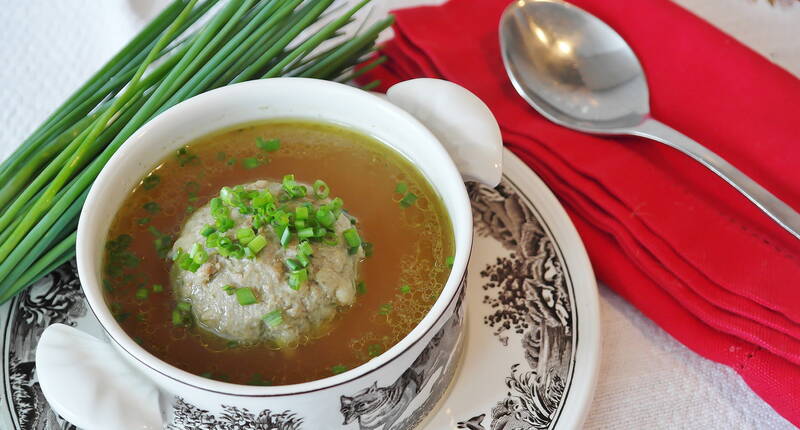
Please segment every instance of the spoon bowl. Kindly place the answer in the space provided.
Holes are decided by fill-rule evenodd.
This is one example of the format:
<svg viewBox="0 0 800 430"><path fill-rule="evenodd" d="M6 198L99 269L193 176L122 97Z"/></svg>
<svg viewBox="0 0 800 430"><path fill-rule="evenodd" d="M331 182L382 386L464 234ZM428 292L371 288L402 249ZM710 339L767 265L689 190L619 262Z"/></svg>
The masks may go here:
<svg viewBox="0 0 800 430"><path fill-rule="evenodd" d="M575 6L553 0L523 1L513 2L503 15L500 27L503 60L513 83L518 92L541 113L556 123L588 132L603 133L617 133L620 129L640 124L649 113L649 97L644 72L636 56L621 36L605 23Z"/></svg>
<svg viewBox="0 0 800 430"><path fill-rule="evenodd" d="M501 51L506 70L517 92L542 115L560 125L580 131L598 134L625 134L649 138L681 151L702 164L726 181L796 238L800 238L800 214L721 157L690 138L651 117L649 107L649 94L644 71L633 50L617 32L598 18L575 6L560 0L515 0L506 9L501 19L499 31Z"/></svg>

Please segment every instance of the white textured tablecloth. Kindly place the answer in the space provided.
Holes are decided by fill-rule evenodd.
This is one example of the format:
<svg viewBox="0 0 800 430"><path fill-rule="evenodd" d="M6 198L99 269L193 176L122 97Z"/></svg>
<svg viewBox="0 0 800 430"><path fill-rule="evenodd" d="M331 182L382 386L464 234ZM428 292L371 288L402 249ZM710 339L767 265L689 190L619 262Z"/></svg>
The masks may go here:
<svg viewBox="0 0 800 430"><path fill-rule="evenodd" d="M601 286L601 307L604 341L601 373L594 403L585 425L587 429L785 429L793 427L752 393L733 370L700 358L677 342L607 288ZM4 158L61 102L81 83L120 48L167 1L157 0L3 0L0 14L0 158ZM800 4L790 7L769 7L765 0L675 0L680 4L700 15L793 73L800 77L800 48L796 25L800 23ZM391 8L424 3L438 3L442 0L375 0L374 18Z"/></svg>

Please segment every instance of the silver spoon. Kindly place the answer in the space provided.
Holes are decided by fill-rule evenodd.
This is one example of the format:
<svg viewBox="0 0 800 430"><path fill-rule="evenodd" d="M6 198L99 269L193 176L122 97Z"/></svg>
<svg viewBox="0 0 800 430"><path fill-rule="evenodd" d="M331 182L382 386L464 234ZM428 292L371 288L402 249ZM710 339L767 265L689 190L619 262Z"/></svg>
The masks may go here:
<svg viewBox="0 0 800 430"><path fill-rule="evenodd" d="M573 5L557 0L515 0L505 11L500 22L500 45L505 67L514 86L521 96L542 115L560 125L588 133L641 136L669 145L698 161L729 183L780 225L800 240L800 214L722 158L697 142L649 116L649 95L644 73L634 52L614 30L596 17Z"/></svg>

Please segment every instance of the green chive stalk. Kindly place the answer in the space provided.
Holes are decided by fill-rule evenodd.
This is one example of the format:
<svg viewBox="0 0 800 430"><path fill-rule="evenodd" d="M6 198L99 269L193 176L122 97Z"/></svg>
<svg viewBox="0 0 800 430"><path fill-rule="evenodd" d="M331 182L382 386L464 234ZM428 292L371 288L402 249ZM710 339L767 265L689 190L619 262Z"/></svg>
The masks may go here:
<svg viewBox="0 0 800 430"><path fill-rule="evenodd" d="M84 201L95 178L118 148L139 128L161 112L190 97L222 86L254 79L291 75L324 78L346 83L381 63L379 59L359 69L355 68L365 53L372 51L378 33L390 25L391 19L381 21L361 33L322 52L315 52L322 42L337 38L343 28L353 22L353 15L371 0L364 0L317 29L311 29L323 16L338 13L329 10L333 0L227 0L209 16L219 0L174 0L116 55L49 116L0 166L0 303L7 301L24 288L74 257L77 221ZM195 23L206 22L197 29Z"/></svg>
<svg viewBox="0 0 800 430"><path fill-rule="evenodd" d="M353 69L350 73L346 74L336 80L339 82L346 82L353 81L386 62L387 59L384 57L380 57L357 69Z"/></svg>

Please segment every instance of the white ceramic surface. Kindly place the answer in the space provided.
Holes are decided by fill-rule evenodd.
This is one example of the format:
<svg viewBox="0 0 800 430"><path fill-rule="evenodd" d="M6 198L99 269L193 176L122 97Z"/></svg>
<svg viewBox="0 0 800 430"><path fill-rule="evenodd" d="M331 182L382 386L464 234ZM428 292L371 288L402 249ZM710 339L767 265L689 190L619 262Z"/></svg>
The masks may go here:
<svg viewBox="0 0 800 430"><path fill-rule="evenodd" d="M426 125L445 147L458 166L465 181L476 181L486 184L498 184L502 175L502 146L487 145L486 142L502 141L500 129L488 107L476 96L456 84L436 79L420 78L399 83L391 87L386 94L388 100L418 118L437 119L433 121L424 121ZM491 118L492 120L475 121L476 118Z"/></svg>
<svg viewBox="0 0 800 430"><path fill-rule="evenodd" d="M156 429L161 427L158 391L143 374L120 359L117 352L109 343L70 326L58 323L48 327L40 339L36 360L39 381L55 382L40 384L52 408L71 423L86 423L88 418L91 422L101 423L108 429L123 429L137 422L137 428ZM93 412L88 416L83 414L87 399L93 402ZM115 381L107 385L99 385L92 381ZM122 385L126 389L117 391Z"/></svg>
<svg viewBox="0 0 800 430"><path fill-rule="evenodd" d="M56 411L74 419L79 426L89 429L126 428L158 428L148 417L154 413L165 417L184 401L206 410L222 412L228 406L269 414L281 413L299 417L311 428L334 428L353 419L348 414L349 400L361 394L370 394L390 390L417 366L430 364L419 361L418 357L440 354L441 368L425 369L438 372L437 382L446 374L456 360L460 336L462 281L471 249L472 221L469 201L458 170L437 138L413 116L392 104L358 89L325 81L294 78L279 78L232 85L197 96L168 110L144 126L121 147L98 176L85 203L78 228L77 261L83 290L91 309L119 352L129 365L140 371L160 389L160 410L131 416L127 421L119 419L126 412L109 410L102 417L92 413L100 396L115 396L127 388L118 378L103 378L103 374L113 374L113 370L91 374L71 371L69 364L54 358L72 344L76 349L84 343L54 345L57 336L43 335L37 354L41 386ZM190 374L152 356L124 333L105 304L101 287L101 262L108 228L126 193L161 159L189 141L226 127L271 118L300 118L324 121L356 129L376 138L402 154L418 167L442 197L453 224L456 248L453 269L440 297L426 316L412 332L387 352L364 364L341 374L308 383L271 387L259 387L231 384ZM377 413L371 420L418 422L430 409L428 398L442 396L440 391L421 392L417 386L417 392L402 410L394 408L384 417ZM95 396L55 398L65 392L56 387L79 383L89 386L86 391ZM449 112L475 123L494 121L491 115L463 112L455 105ZM482 146L497 147L483 152L499 154L500 143L498 135L480 141ZM490 169L496 169L502 160L483 157ZM421 120L437 122L437 118L427 117ZM452 91L452 84L440 83ZM112 417L103 423L100 418Z"/></svg>

